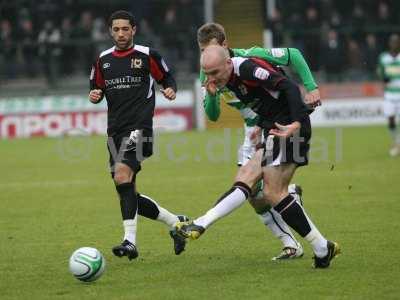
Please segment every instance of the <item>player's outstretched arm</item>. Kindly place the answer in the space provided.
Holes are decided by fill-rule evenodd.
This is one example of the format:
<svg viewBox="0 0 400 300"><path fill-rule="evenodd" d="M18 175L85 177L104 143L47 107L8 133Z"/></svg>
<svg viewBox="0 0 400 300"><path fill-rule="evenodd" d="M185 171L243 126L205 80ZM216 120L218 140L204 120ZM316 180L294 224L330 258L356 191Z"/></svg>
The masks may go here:
<svg viewBox="0 0 400 300"><path fill-rule="evenodd" d="M301 123L297 121L295 121L290 124L286 125L278 124L280 123L275 123L275 128L270 129L269 134L284 138L288 138L294 135L301 127Z"/></svg>
<svg viewBox="0 0 400 300"><path fill-rule="evenodd" d="M309 67L302 54L298 49L294 48L288 48L289 56L290 57L288 65L292 67L294 71L298 74L301 79L303 84L306 89L305 100L306 103L313 108L321 105L321 99L320 92Z"/></svg>

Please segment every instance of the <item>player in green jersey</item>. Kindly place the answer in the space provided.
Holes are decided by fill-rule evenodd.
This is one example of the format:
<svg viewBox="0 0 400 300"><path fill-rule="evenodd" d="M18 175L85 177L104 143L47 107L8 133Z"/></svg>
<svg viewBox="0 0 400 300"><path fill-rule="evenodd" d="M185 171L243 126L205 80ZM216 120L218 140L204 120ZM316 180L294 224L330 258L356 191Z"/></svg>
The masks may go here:
<svg viewBox="0 0 400 300"><path fill-rule="evenodd" d="M378 72L384 83L384 113L388 120L388 125L393 141L393 145L389 152L391 156L396 156L400 154L400 133L396 127L396 116L400 116L400 35L394 34L389 37L389 51L384 52L380 55L378 63Z"/></svg>

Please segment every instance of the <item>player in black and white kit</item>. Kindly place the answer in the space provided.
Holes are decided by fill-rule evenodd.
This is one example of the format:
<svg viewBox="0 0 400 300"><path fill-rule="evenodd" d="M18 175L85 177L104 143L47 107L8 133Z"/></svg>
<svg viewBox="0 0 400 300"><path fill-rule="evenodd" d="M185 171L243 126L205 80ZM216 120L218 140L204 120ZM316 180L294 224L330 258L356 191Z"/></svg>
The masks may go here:
<svg viewBox="0 0 400 300"><path fill-rule="evenodd" d="M261 131L264 131L265 140L262 144L262 149L257 150L249 162L240 169L234 183L233 187L221 197L219 203L202 216L190 222L183 222L176 224L175 230L184 237L188 238L197 239L205 232L208 216L214 215L216 210L224 210L225 216L238 207L251 193L251 187L262 177L264 185L263 190L265 202L271 205L289 226L309 242L314 252L314 268L328 268L331 261L340 251L339 245L326 239L312 222L304 209L288 191L288 187L297 167L307 165L308 161L309 141L311 137L310 110L302 100L299 88L291 81L272 66L268 62L254 58L230 57L223 47L217 45L207 46L202 54L201 59L201 64L208 81L208 85L214 85L213 89L226 87L233 92L238 99L260 116L259 123L252 135L252 139L258 144L261 140Z"/></svg>
<svg viewBox="0 0 400 300"><path fill-rule="evenodd" d="M137 192L135 180L137 174L141 168L141 162L152 155L153 149L153 119L155 104L155 96L154 81L162 85L162 92L165 98L171 101L175 99L177 87L176 83L163 59L158 52L148 47L132 44L136 29L134 18L132 14L126 11L117 11L110 16L109 23L110 33L113 39L115 46L101 53L92 67L90 78L90 89L89 98L92 103L99 103L105 95L108 107L108 140L107 144L110 156L110 163L111 173L119 196L125 234L122 243L111 250L118 257L126 256L131 260L138 256L136 240L137 214L160 221L171 227L178 221L186 220L186 216L178 216L161 207L152 199ZM176 235L170 235L174 240L175 253L179 254L184 250L185 240Z"/></svg>

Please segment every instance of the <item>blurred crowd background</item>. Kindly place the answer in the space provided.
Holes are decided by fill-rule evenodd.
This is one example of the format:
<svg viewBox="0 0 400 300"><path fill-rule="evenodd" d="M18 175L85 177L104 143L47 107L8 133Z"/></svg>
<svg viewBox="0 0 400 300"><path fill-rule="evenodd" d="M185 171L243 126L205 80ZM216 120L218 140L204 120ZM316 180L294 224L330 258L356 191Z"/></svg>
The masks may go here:
<svg viewBox="0 0 400 300"><path fill-rule="evenodd" d="M331 81L362 81L376 78L376 67L379 54L387 48L388 37L393 33L400 33L400 0L335 0L293 1L277 0L276 8L267 19L266 26L272 29L274 45L287 45L301 49L312 70L323 77L322 80Z"/></svg>
<svg viewBox="0 0 400 300"><path fill-rule="evenodd" d="M0 8L1 15L0 32L0 78L4 80L23 78L45 77L50 86L57 86L59 78L77 77L89 74L92 62L100 52L112 46L107 25L107 19L112 12L122 8L133 12L136 18L138 30L134 43L147 45L159 49L176 73L191 73L196 72L197 48L195 37L197 28L203 21L203 14L202 1L181 0L171 1L128 1L117 0L113 1L95 0L53 0L31 1L16 0L6 2L2 0Z"/></svg>
<svg viewBox="0 0 400 300"><path fill-rule="evenodd" d="M12 86L14 82L32 84L43 81L48 87L56 89L64 81L74 81L86 86L91 64L99 52L112 46L108 32L107 19L112 11L123 8L132 11L137 18L138 32L134 42L157 48L165 57L178 79L192 83L198 71L198 51L196 41L196 29L205 22L204 9L204 1L198 0L137 0L133 1L119 0L110 1L100 0L16 0L0 2L0 87L5 85ZM400 33L400 1L396 0L373 1L351 0L309 0L295 1L275 0L275 9L269 12L265 9L263 26L272 30L274 47L295 47L301 50L319 81L328 82L375 80L378 55L387 48L387 38L392 33ZM267 1L260 0L266 9Z"/></svg>

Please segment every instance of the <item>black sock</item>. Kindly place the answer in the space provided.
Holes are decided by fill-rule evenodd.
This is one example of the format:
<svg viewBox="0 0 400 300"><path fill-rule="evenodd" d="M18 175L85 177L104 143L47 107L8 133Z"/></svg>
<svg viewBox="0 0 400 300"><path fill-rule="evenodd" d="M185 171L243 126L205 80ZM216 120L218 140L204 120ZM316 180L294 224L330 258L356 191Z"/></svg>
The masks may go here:
<svg viewBox="0 0 400 300"><path fill-rule="evenodd" d="M251 194L251 189L247 184L238 181L234 183L231 189L226 192L218 199L214 205L215 206L220 202L227 196L233 192L236 188L240 189L246 196L247 199Z"/></svg>
<svg viewBox="0 0 400 300"><path fill-rule="evenodd" d="M135 218L138 207L138 202L137 195L135 191L135 188L134 183L122 183L124 184L117 185L116 188L120 198L120 202L121 212L123 220L131 219Z"/></svg>
<svg viewBox="0 0 400 300"><path fill-rule="evenodd" d="M292 195L289 195L280 201L273 209L278 212L282 217L284 221L300 235L304 238L311 230L311 228L306 217L302 208L295 200Z"/></svg>
<svg viewBox="0 0 400 300"><path fill-rule="evenodd" d="M137 194L138 200L138 214L147 218L151 219L156 220L159 214L159 210L157 204L145 195Z"/></svg>

